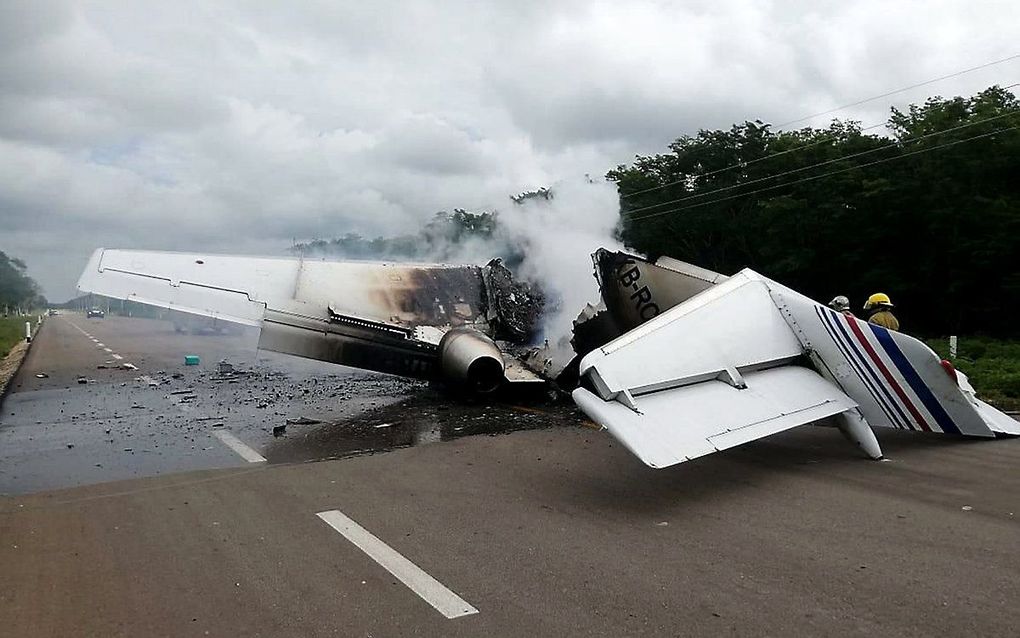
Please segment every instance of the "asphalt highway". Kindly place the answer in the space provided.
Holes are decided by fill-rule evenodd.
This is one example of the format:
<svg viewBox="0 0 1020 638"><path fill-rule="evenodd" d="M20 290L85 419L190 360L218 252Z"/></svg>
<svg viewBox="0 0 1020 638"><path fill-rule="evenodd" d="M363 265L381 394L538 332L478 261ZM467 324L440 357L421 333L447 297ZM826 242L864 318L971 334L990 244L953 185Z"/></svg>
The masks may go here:
<svg viewBox="0 0 1020 638"><path fill-rule="evenodd" d="M163 322L112 317L93 321L74 315L49 318L1 409L0 432L0 627L11 636L313 636L934 635L1017 635L1020 593L1020 439L971 442L903 432L878 432L888 462L865 461L834 429L806 427L666 470L649 470L563 402L453 404L425 385L256 352L251 335L177 335ZM201 365L184 367L183 354L199 354ZM234 373L219 371L221 358L235 365Z"/></svg>

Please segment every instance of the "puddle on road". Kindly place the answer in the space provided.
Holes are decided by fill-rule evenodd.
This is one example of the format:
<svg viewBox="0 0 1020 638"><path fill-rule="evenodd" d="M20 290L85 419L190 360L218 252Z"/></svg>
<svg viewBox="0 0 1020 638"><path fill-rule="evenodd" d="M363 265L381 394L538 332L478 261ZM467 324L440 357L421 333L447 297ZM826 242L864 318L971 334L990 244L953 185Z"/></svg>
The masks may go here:
<svg viewBox="0 0 1020 638"><path fill-rule="evenodd" d="M382 452L408 447L434 443L475 435L494 435L561 425L577 426L582 418L569 402L544 399L536 403L534 398L520 406L504 402L463 402L430 389L402 401L368 411L350 418L307 425L288 424L285 435L275 439L265 447L263 454L270 463L321 461Z"/></svg>

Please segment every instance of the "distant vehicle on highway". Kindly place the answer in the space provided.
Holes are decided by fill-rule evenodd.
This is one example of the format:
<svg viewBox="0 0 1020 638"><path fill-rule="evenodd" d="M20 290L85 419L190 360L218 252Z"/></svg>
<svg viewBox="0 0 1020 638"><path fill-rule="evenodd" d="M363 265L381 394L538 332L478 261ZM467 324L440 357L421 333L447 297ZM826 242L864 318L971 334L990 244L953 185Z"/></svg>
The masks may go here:
<svg viewBox="0 0 1020 638"><path fill-rule="evenodd" d="M58 313L56 309L49 309L47 314L50 316L54 316L58 314Z"/></svg>
<svg viewBox="0 0 1020 638"><path fill-rule="evenodd" d="M98 308L90 308L86 314L87 318L103 318L105 315L104 311Z"/></svg>

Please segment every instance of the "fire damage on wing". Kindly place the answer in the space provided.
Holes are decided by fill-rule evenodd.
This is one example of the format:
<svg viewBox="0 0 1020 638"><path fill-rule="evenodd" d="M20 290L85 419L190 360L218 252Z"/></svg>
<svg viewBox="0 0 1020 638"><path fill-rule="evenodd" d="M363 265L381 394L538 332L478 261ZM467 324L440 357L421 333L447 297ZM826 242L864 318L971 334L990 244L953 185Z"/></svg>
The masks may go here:
<svg viewBox="0 0 1020 638"><path fill-rule="evenodd" d="M343 286L337 292L339 299L328 304L326 316L314 316L314 306L291 310L267 308L259 347L386 373L445 382L456 388L478 393L491 392L507 382L541 382L535 372L519 364L515 356L532 347L539 336L539 325L546 299L535 285L515 280L509 269L497 258L482 266L413 266L382 264L369 271L347 290L356 289L355 299L345 298Z"/></svg>

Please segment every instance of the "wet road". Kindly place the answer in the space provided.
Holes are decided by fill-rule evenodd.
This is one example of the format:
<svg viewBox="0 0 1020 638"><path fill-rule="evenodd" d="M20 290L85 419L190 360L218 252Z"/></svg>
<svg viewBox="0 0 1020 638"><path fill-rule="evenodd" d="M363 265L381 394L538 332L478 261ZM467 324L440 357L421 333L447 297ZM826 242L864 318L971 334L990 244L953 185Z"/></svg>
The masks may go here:
<svg viewBox="0 0 1020 638"><path fill-rule="evenodd" d="M902 432L879 432L889 463L863 461L834 430L806 427L661 472L643 467L605 435L579 426L569 406L449 406L420 385L291 360L243 354L245 338L172 337L150 325L112 318L99 322L60 317L46 324L4 408L0 437L0 483L11 496L0 499L0 623L10 635L451 635L953 635L1014 635L1020 620L1020 560L1016 553L1020 499L1020 440L965 442ZM316 514L336 510L429 576L422 594L401 580L406 564L386 571L386 553L349 528L345 537ZM450 619L427 599L445 591L478 612ZM385 445L447 441L377 454L306 463ZM248 463L216 433L223 430L269 462ZM286 436L273 438L272 425L302 416L332 422L288 426ZM108 359L107 346L140 370L98 370ZM222 375L213 363L225 356L251 374ZM203 356L198 371L181 366L184 350ZM498 436L457 435L537 426ZM84 485L137 475L147 478ZM96 382L77 384L79 373Z"/></svg>
<svg viewBox="0 0 1020 638"><path fill-rule="evenodd" d="M257 334L179 335L168 322L118 317L89 320L80 315L59 315L48 320L12 385L0 418L0 496L189 470L245 465L249 461L223 442L224 430L270 463L314 461L441 440L482 431L505 431L535 426L536 416L505 406L462 406L450 413L450 402L424 384L256 350ZM199 355L200 366L184 366L185 354ZM222 359L230 363L231 371L219 372ZM272 433L278 426L287 426L281 437Z"/></svg>

